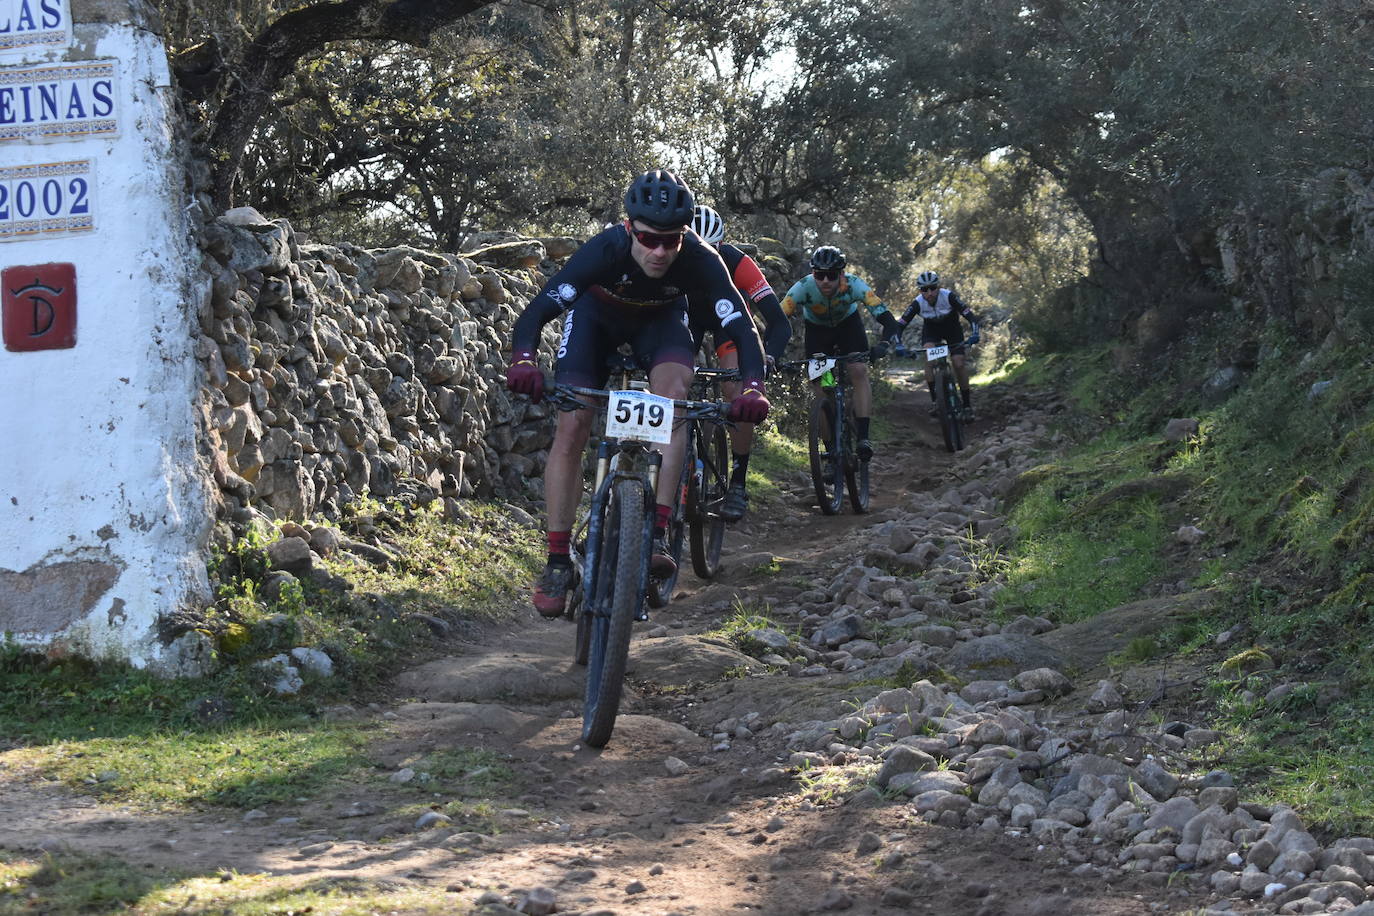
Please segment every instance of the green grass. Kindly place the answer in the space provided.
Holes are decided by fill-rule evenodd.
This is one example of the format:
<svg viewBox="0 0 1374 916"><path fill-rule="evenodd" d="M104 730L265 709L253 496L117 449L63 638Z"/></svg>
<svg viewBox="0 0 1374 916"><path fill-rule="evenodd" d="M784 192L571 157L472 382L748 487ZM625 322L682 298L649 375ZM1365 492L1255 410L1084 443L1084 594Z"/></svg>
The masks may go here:
<svg viewBox="0 0 1374 916"><path fill-rule="evenodd" d="M805 438L799 439L788 436L776 427L771 427L757 439L751 455L747 480L751 502L759 506L775 505L792 499L783 490L777 481L793 479L798 472L809 472L809 458Z"/></svg>
<svg viewBox="0 0 1374 916"><path fill-rule="evenodd" d="M1293 805L1312 823L1339 834L1374 830L1374 651L1367 637L1374 624L1374 363L1361 346L1318 347L1283 331L1260 334L1253 348L1265 355L1238 391L1221 403L1206 405L1197 396L1198 378L1218 364L1217 343L1255 335L1254 329L1218 321L1217 336L1180 344L1167 365L1149 375L1114 377L1104 351L1032 358L1012 372L1013 379L1069 392L1077 409L1061 428L1084 444L1022 480L1011 517L1021 534L1006 552L1009 586L997 601L1067 622L1135 599L1150 581L1184 578L1218 596L1209 610L1150 640L1132 643L1111 659L1114 667L1189 656L1212 672L1212 711L1229 741L1206 765L1227 767L1240 775L1245 796ZM1254 648L1279 666L1252 679L1256 694L1284 681L1303 685L1277 710L1239 700L1242 668L1225 667L1212 642L1215 634L1239 622L1246 624L1245 643L1227 650L1234 655ZM1169 417L1197 417L1201 433L1191 442L1169 445L1161 437ZM1195 524L1208 533L1201 546L1184 551L1173 547L1171 534L1179 524ZM1308 396L1316 381L1332 382L1320 397Z"/></svg>
<svg viewBox="0 0 1374 916"><path fill-rule="evenodd" d="M765 646L749 636L751 631L770 628L788 632L789 628L774 621L769 617L766 605L748 605L736 599L731 612L718 626L702 635L726 640L746 654L758 657L769 651ZM790 635L795 642L799 638L798 625L792 625Z"/></svg>
<svg viewBox="0 0 1374 916"><path fill-rule="evenodd" d="M536 532L523 532L512 537L512 522L499 504L464 501L465 518L460 525L445 521L439 501L407 514L405 524L391 528L387 539L396 546L397 561L384 568L348 559L346 555L340 555L330 566L348 577L358 589L376 592L406 612L415 611L474 619L492 619L507 611L514 583L524 583L539 566L543 558L542 542Z"/></svg>
<svg viewBox="0 0 1374 916"><path fill-rule="evenodd" d="M106 799L160 808L213 804L247 809L319 794L336 785L366 783L379 778L369 752L383 726L337 723L319 715L326 705L370 700L382 679L435 641L431 626L411 615L422 612L447 621L493 618L514 606L514 594L536 562L538 536L511 538L512 523L500 506L467 502L463 524L447 524L433 508L363 506L342 522L346 531L370 527L382 533L398 559L382 568L334 558L328 565L353 583L352 591L323 590L311 582L271 598L265 547L277 532L258 528L215 557L216 605L189 626L215 642L221 667L202 678L163 679L130 667L36 653L11 642L0 643L0 758ZM261 658L302 645L323 649L335 661L335 677L309 678L300 695L278 697L271 688L272 677L253 665ZM429 763L439 779L455 765L475 769L464 757L453 764ZM498 792L497 784L462 782L466 793Z"/></svg>
<svg viewBox="0 0 1374 916"><path fill-rule="evenodd" d="M877 763L861 763L852 765L812 768L804 767L798 775L798 784L803 798L815 804L830 805L839 803L847 796L868 786L876 776L880 767Z"/></svg>
<svg viewBox="0 0 1374 916"><path fill-rule="evenodd" d="M1310 686L1293 691L1278 708L1251 705L1239 700L1239 690L1230 690L1220 703L1221 722L1230 737L1222 762L1242 780L1249 794L1264 802L1287 804L1301 811L1309 821L1336 835L1366 834L1374 820L1374 722L1369 715L1374 706L1374 692L1362 691L1331 702L1320 687ZM1260 686L1259 694L1273 684L1272 678Z"/></svg>
<svg viewBox="0 0 1374 916"><path fill-rule="evenodd" d="M324 726L305 729L249 728L217 733L160 733L59 743L6 755L12 762L40 765L46 773L98 797L158 807L207 803L249 809L312 795L346 777L358 778L369 766L366 735L360 729Z"/></svg>
<svg viewBox="0 0 1374 916"><path fill-rule="evenodd" d="M381 912L420 916L469 912L455 894L437 894L433 888L399 888L396 883L349 878L310 879L297 876L278 876L219 871L208 874L185 874L131 865L116 858L63 855L34 858L0 852L0 916L28 916L35 913L92 914L120 913L141 916L170 913L216 913L228 916L281 916L310 913L314 916L368 916Z"/></svg>
<svg viewBox="0 0 1374 916"><path fill-rule="evenodd" d="M1165 542L1167 526L1158 503L1150 497L1138 497L1122 501L1097 514L1082 519L1074 516L1075 503L1065 496L1061 481L1051 478L1038 486L1016 507L1010 521L1022 529L1016 548L997 560L1006 570L1006 589L998 595L998 607L1018 606L1022 613L1044 616L1060 622L1074 622L1136 599L1142 587L1163 572L1160 552ZM1080 494L1077 505L1084 503L1090 495Z"/></svg>
<svg viewBox="0 0 1374 916"><path fill-rule="evenodd" d="M431 624L417 615L448 622L495 619L515 607L517 589L532 578L542 555L539 535L519 528L502 505L464 500L462 521L446 521L438 501L422 506L399 504L387 509L369 500L350 507L339 528L358 540L368 532L382 539L392 560L379 566L342 551L316 563L350 585L349 591L328 587L309 577L288 583L278 594L272 594L266 547L281 535L275 528L255 527L233 545L216 551L210 569L216 600L213 606L181 623L179 630L197 630L213 640L217 651L232 661L261 659L305 644L323 650L333 659L338 677L357 690L376 685L416 647L432 639Z"/></svg>

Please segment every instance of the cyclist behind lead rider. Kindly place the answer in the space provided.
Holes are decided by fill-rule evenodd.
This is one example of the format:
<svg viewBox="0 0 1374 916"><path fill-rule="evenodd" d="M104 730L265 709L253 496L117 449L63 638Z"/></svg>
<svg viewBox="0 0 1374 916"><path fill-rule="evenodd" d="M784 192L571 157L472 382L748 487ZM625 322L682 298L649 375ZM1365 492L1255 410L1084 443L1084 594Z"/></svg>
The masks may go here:
<svg viewBox="0 0 1374 916"><path fill-rule="evenodd" d="M723 242L724 224L719 214L708 206L696 205L692 228L706 242L715 247L729 270L733 284L745 301L745 317L753 324L750 305L757 309L765 322L764 347L769 368L783 357L790 337L790 326L774 292L755 261L739 248ZM730 523L742 519L747 510L746 475L755 435L754 424L740 422L733 427L730 434L733 459L730 482L721 505L720 516ZM696 351L700 351L707 331L716 325L713 303L700 297L693 297L689 307L689 326ZM714 338L718 367L726 369L737 368L739 363L737 348L733 341L716 332ZM739 394L738 382L724 382L721 386L723 397L732 398Z"/></svg>
<svg viewBox="0 0 1374 916"><path fill-rule="evenodd" d="M810 260L811 274L790 287L782 303L783 312L789 316L802 312L805 329L804 346L807 357L816 354L837 355L868 350L867 335L857 308L863 304L881 327L884 341L899 338L901 329L897 320L867 283L855 275L843 271L848 261L842 251L835 246L821 246L814 251ZM850 362L846 368L853 388L858 457L865 462L873 457L870 433L872 396L868 367L864 362ZM879 356L887 348L885 343L874 349Z"/></svg>
<svg viewBox="0 0 1374 916"><path fill-rule="evenodd" d="M673 173L655 169L636 178L625 195L626 219L589 239L547 283L516 321L506 386L537 401L544 395L544 377L534 358L542 327L562 312L563 328L555 369L556 383L601 389L609 376L606 360L622 343L630 343L639 362L649 367L650 392L661 396L685 400L693 374L693 347L685 316L689 295L711 301L716 333L733 341L739 350L743 391L730 402L729 419L757 424L767 416L770 405L764 393L762 348L756 330L743 313L744 306L719 255L688 229L695 203L689 187ZM574 576L570 552L571 531L581 494L582 455L593 424L591 410L560 411L545 470L548 562L534 589L535 608L545 618L562 615ZM651 573L659 577L670 576L676 567L665 546L666 528L675 502L686 445L686 424L676 424L662 462L657 486Z"/></svg>
<svg viewBox="0 0 1374 916"><path fill-rule="evenodd" d="M933 271L925 271L917 277L919 293L897 322L903 331L918 312L922 318L921 346L925 347L944 343L949 345L952 362L961 396L965 420L972 421L975 417L971 403L969 378L965 355L965 345L971 346L980 343L979 323L975 315L953 290L941 287L939 275ZM933 414L937 411L933 366L928 362L925 369L925 378L931 400L929 411ZM959 320L961 316L970 323L970 334L965 342Z"/></svg>

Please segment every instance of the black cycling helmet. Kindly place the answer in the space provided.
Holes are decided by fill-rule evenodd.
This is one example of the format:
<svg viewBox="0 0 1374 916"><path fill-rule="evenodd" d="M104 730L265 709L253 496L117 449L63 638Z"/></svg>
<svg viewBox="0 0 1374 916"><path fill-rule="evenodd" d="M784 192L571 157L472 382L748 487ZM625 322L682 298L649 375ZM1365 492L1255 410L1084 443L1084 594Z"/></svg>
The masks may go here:
<svg viewBox="0 0 1374 916"><path fill-rule="evenodd" d="M847 264L846 257L840 249L834 246L827 245L816 248L810 259L811 269L824 270L836 269L841 271Z"/></svg>
<svg viewBox="0 0 1374 916"><path fill-rule="evenodd" d="M684 181L670 171L657 169L642 174L632 182L625 196L625 208L627 216L632 220L638 220L658 228L671 229L687 226L692 220L694 213L694 196Z"/></svg>

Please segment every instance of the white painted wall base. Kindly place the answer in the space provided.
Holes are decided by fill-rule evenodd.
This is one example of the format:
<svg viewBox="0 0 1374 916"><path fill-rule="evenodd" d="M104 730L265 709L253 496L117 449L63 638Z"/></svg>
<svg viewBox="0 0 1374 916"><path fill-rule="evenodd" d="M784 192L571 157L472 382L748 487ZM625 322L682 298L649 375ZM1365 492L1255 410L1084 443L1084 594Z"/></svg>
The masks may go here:
<svg viewBox="0 0 1374 916"><path fill-rule="evenodd" d="M204 560L211 520L206 471L196 456L198 367L192 348L195 309L194 264L171 81L161 38L148 27L156 20L142 0L46 1L72 19L69 44L0 47L0 71L12 79L30 68L84 61L114 63L109 93L115 125L70 126L71 135L0 137L0 168L89 161L94 226L0 237L0 266L6 269L58 262L76 265L76 345L33 352L0 349L0 629L21 643L147 666L177 668L184 660L157 639L158 621L181 608L203 606L209 595ZM10 126L34 131L35 106L34 87L28 97L30 123L24 124L10 96ZM88 110L63 109L58 120L70 124ZM49 85L39 73L32 86Z"/></svg>

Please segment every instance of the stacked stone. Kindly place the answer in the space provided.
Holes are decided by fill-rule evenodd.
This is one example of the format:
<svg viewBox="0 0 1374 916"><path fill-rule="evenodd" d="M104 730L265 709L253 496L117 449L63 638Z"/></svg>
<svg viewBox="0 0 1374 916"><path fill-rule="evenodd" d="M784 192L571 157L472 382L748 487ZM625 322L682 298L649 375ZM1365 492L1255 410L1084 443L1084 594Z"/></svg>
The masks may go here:
<svg viewBox="0 0 1374 916"><path fill-rule="evenodd" d="M868 546L861 559L840 561L857 550L853 540L835 547L838 572L775 608L773 616L798 620L799 627L757 629L748 634L766 662L792 676L862 682L916 672L910 685L879 691L839 718L799 722L769 721L756 711L741 710L712 728L713 749L721 752L740 739L782 740L789 752L786 770L774 767L756 774L760 785L829 766L857 767L870 784L848 797L847 803L907 805L913 816L942 826L1025 835L1060 850L1061 863L1082 877L1130 874L1165 885L1180 873L1206 885L1216 897L1208 913L1253 912L1305 913L1374 912L1374 838L1353 837L1322 845L1290 808L1244 802L1230 773L1197 769L1194 762L1222 738L1216 731L1174 721L1144 729L1128 708L1129 690L1111 679L1080 686L1062 672L1069 664L1043 635L1055 628L1048 619L1023 615L1001 625L988 615L1000 584L977 571L991 547L1015 535L998 515L999 501L1048 441L1038 411L1026 411L991 446L955 457L952 469L971 480L933 500L890 510L863 534ZM930 676L938 672L954 674L962 687L940 687ZM1039 407L1052 413L1057 407L1050 396Z"/></svg>
<svg viewBox="0 0 1374 916"><path fill-rule="evenodd" d="M577 245L570 239L507 239L464 255L430 253L406 247L373 250L300 243L286 220L267 221L251 208L238 208L200 227L204 298L198 303L201 333L196 350L205 370L205 449L221 494L221 517L243 520L255 509L298 521L317 513L331 515L363 494L384 499L425 491L432 497L540 495L542 469L552 435L546 408L509 396L501 383L512 323L555 264L548 256L566 257Z"/></svg>

